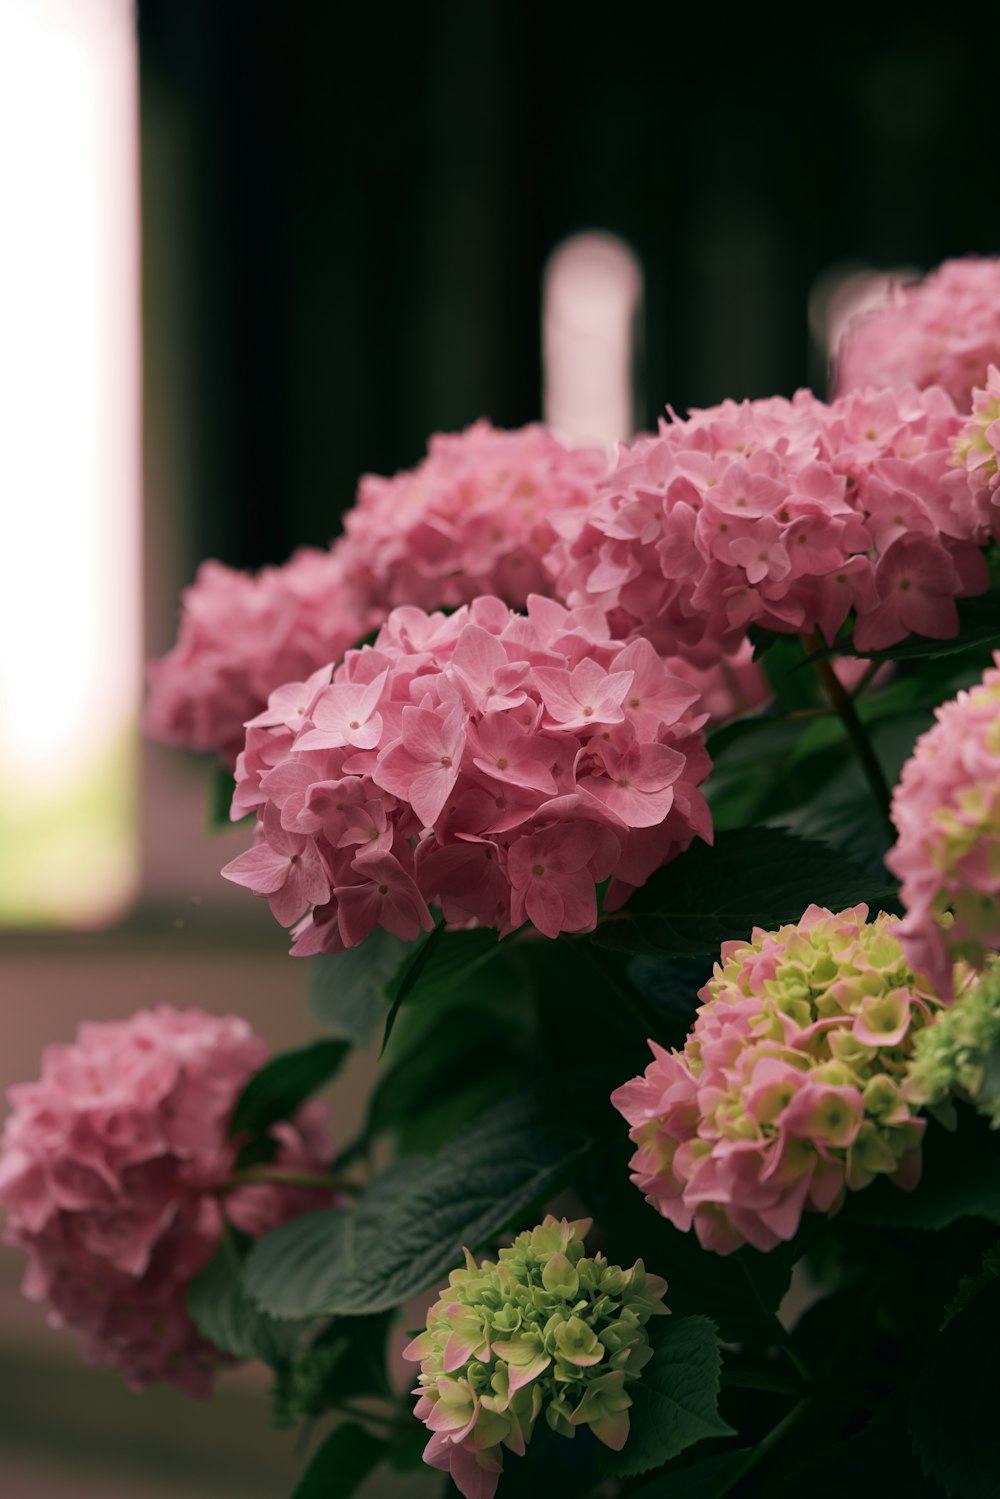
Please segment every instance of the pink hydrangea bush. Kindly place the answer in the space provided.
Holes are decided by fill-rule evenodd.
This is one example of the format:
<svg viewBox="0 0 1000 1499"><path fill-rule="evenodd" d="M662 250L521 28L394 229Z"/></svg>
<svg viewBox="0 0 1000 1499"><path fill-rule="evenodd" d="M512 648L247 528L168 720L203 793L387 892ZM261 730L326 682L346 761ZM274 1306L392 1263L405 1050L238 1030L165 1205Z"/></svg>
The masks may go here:
<svg viewBox="0 0 1000 1499"><path fill-rule="evenodd" d="M599 485L596 501L584 512L568 510L553 517L561 538L547 560L561 598L573 606L596 604L608 612L616 635L641 631L666 655L682 654L702 666L738 650L751 623L784 633L820 633L831 644L853 609L856 619L855 642L862 651L888 647L914 632L942 639L958 632L956 597L986 589L989 577L981 549L990 536L952 447L963 423L943 390L852 393L829 406L803 390L793 398L724 404L661 424L659 432L621 450L615 471Z"/></svg>
<svg viewBox="0 0 1000 1499"><path fill-rule="evenodd" d="M266 706L270 692L282 683L310 674L330 659L337 659L366 633L361 608L345 582L342 566L334 553L301 548L283 566L265 568L254 576L211 561L201 565L194 583L183 592L178 641L165 656L148 666L149 694L144 715L144 730L151 739L184 748L215 754L231 769L245 739L244 724Z"/></svg>
<svg viewBox="0 0 1000 1499"><path fill-rule="evenodd" d="M5 1240L29 1255L23 1292L32 1300L49 1303L49 1323L82 1332L84 1361L117 1367L135 1390L162 1379L193 1395L207 1395L221 1355L199 1335L186 1310L186 1286L214 1254L226 1217L237 1229L256 1236L329 1200L325 1193L270 1183L224 1191L234 1169L237 1151L227 1134L232 1108L245 1084L267 1059L267 1047L242 1019L162 1006L124 1021L81 1024L74 1044L46 1047L40 1080L9 1090L10 1112L0 1144L0 1202L7 1214ZM278 1164L315 1170L331 1154L323 1123L323 1107L314 1102L274 1130Z"/></svg>
<svg viewBox="0 0 1000 1499"><path fill-rule="evenodd" d="M980 683L935 710L936 724L917 740L913 755L905 764L893 796L891 813L899 838L885 862L902 883L901 897L906 913L899 934L910 961L929 974L943 996L951 998L952 961L958 956L982 968L990 950L1000 947L1000 651Z"/></svg>
<svg viewBox="0 0 1000 1499"><path fill-rule="evenodd" d="M352 585L368 600L370 628L379 626L390 609L408 604L430 610L467 604L482 595L496 595L515 608L523 608L529 595L553 591L543 562L555 539L552 516L560 511L585 509L608 466L607 454L597 447L570 447L540 423L505 432L481 420L463 432L432 436L427 455L415 468L388 478L368 474L361 480L355 506L344 517L345 538L337 551Z"/></svg>
<svg viewBox="0 0 1000 1499"><path fill-rule="evenodd" d="M702 1246L726 1254L746 1243L765 1251L794 1236L804 1210L834 1214L848 1190L863 1188L881 1173L908 1190L918 1182L923 1121L911 1110L901 1089L914 1039L941 1005L937 995L909 967L900 945L897 919L881 914L869 923L867 907L860 905L837 914L811 905L799 922L770 932L755 928L750 941L724 943L713 977L698 994L702 1001L684 1049L669 1051L650 1042L655 1056L644 1075L618 1088L611 1099L632 1127L632 1179L653 1206L681 1230L695 1229Z"/></svg>
<svg viewBox="0 0 1000 1499"><path fill-rule="evenodd" d="M918 284L895 285L887 303L860 316L849 329L836 357L836 387L840 393L863 387L942 386L963 412L970 409L973 388L985 384L988 366L1000 362L1000 259L969 257L945 262Z"/></svg>
<svg viewBox="0 0 1000 1499"><path fill-rule="evenodd" d="M337 951L357 945L377 926L410 941L432 925L428 904L437 903L452 924L482 923L506 934L528 921L547 936L593 930L597 916L595 886L610 878L606 904L612 909L697 836L711 840L711 817L698 788L708 772L697 689L671 674L646 640L614 641L600 609L574 610L533 595L523 616L487 597L447 617L411 608L394 610L372 646L350 651L340 666L273 694L268 709L251 725L238 763L233 815L257 811L256 845L225 867L224 875L268 900L276 919L295 930L294 952Z"/></svg>
<svg viewBox="0 0 1000 1499"><path fill-rule="evenodd" d="M972 413L956 443L957 456L967 470L974 503L982 516L983 526L1000 542L1000 369L992 363L989 368L985 387L972 391Z"/></svg>

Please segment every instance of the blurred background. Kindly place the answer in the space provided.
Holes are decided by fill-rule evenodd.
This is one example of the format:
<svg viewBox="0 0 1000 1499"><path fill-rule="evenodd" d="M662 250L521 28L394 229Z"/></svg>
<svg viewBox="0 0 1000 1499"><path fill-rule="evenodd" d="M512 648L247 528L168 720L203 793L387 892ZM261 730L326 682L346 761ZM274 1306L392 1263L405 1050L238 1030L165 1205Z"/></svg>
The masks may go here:
<svg viewBox="0 0 1000 1499"><path fill-rule="evenodd" d="M812 42L751 10L484 1L388 10L292 0L0 0L0 1085L35 1076L44 1043L69 1037L80 1019L123 1015L160 999L242 1011L276 1047L305 1037L305 966L287 961L282 934L262 909L217 875L246 834L204 835L205 766L138 740L141 663L173 642L177 594L206 555L246 568L283 560L296 545L327 543L362 471L390 472L419 460L431 430L461 428L483 414L505 426L547 415L570 434L611 440L653 423L661 409L824 386L829 342L857 300L879 295L885 275L918 272L953 254L1000 252L1000 203L984 163L996 130L978 37L959 10L889 6L813 18ZM0 1492L4 1499L282 1499L296 1469L289 1437L268 1432L256 1375L230 1375L209 1407L158 1390L135 1398L112 1376L79 1367L72 1337L51 1332L18 1294L19 1257L0 1250ZM337 1133L348 1134L371 1070L363 1057L336 1087Z"/></svg>

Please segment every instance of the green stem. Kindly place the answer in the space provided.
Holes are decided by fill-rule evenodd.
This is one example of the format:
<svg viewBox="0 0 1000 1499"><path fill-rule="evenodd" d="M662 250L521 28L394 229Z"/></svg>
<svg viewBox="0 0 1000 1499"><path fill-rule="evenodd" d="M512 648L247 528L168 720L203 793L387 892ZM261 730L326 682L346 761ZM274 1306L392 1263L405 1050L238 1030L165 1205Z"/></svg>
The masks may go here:
<svg viewBox="0 0 1000 1499"><path fill-rule="evenodd" d="M647 1039L652 1039L665 1046L670 1046L670 1040L657 1013L644 996L612 959L601 948L584 940L576 945L592 966L606 981L633 1016Z"/></svg>
<svg viewBox="0 0 1000 1499"><path fill-rule="evenodd" d="M712 1499L721 1499L774 1449L794 1427L811 1404L813 1398L811 1394L803 1397L797 1403L749 1452L737 1472L730 1477L724 1490L715 1491Z"/></svg>
<svg viewBox="0 0 1000 1499"><path fill-rule="evenodd" d="M862 697L881 667L883 663L876 661L872 661L853 690L850 694L852 701Z"/></svg>
<svg viewBox="0 0 1000 1499"><path fill-rule="evenodd" d="M839 716L869 785L875 804L892 840L895 841L896 833L890 817L890 790L865 728L856 712L852 698L838 678L829 658L822 654L822 642L814 635L803 635L803 642L831 705Z"/></svg>
<svg viewBox="0 0 1000 1499"><path fill-rule="evenodd" d="M271 1184L308 1189L343 1192L356 1196L362 1188L355 1181L336 1174L304 1171L267 1165L258 1165L235 1172L219 1190L223 1194L245 1186Z"/></svg>
<svg viewBox="0 0 1000 1499"><path fill-rule="evenodd" d="M381 1412L364 1409L345 1399L336 1403L332 1408L352 1418L370 1422L382 1428L386 1435L392 1432L396 1423L396 1418Z"/></svg>

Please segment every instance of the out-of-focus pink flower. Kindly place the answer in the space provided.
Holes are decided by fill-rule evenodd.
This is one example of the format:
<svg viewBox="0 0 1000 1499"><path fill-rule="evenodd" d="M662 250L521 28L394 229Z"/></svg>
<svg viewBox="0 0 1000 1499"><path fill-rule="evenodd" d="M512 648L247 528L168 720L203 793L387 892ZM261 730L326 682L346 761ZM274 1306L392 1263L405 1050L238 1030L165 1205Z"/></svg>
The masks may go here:
<svg viewBox="0 0 1000 1499"><path fill-rule="evenodd" d="M238 1153L227 1132L234 1103L249 1078L267 1060L267 1048L242 1019L162 1006L120 1022L82 1024L74 1044L46 1047L40 1081L9 1090L10 1111L0 1148L0 1203L7 1210L6 1241L28 1252L25 1295L50 1304L50 1323L83 1332L85 1361L118 1367L134 1389L163 1379L196 1396L207 1394L220 1356L198 1333L186 1310L186 1286L214 1254L226 1217L243 1232L258 1235L329 1200L320 1192L270 1183L243 1187L223 1195ZM330 1155L321 1106L314 1102L274 1130L279 1164L317 1170Z"/></svg>
<svg viewBox="0 0 1000 1499"><path fill-rule="evenodd" d="M504 432L481 420L462 433L433 435L426 456L417 467L389 478L367 475L361 481L355 506L344 516L345 539L338 551L351 586L368 599L370 627L380 625L389 609L409 605L430 609L463 605L482 595L495 595L514 607L523 607L529 595L551 591L543 560L555 538L552 521L554 513L585 507L609 463L603 449L568 446L540 424Z"/></svg>
<svg viewBox="0 0 1000 1499"><path fill-rule="evenodd" d="M671 673L646 641L615 642L600 609L570 609L533 595L523 616L493 598L480 599L449 617L408 608L393 611L372 647L350 651L292 729L284 712L270 729L252 726L238 764L236 804L258 810L257 844L222 872L267 899L279 920L296 925L296 954L356 946L376 926L411 941L432 924L428 906L436 903L452 923L481 922L505 934L528 920L547 935L592 929L597 918L595 887L610 876L609 910L696 837L711 838L711 816L698 788L708 772L697 688Z"/></svg>
<svg viewBox="0 0 1000 1499"><path fill-rule="evenodd" d="M725 942L684 1049L670 1052L651 1042L655 1058L643 1075L617 1089L611 1100L631 1125L633 1180L659 1212L684 1231L693 1226L703 1246L725 1254L748 1242L762 1251L794 1236L803 1211L835 1212L849 1189L861 1189L882 1173L906 1189L918 1179L923 1122L913 1114L900 1088L914 1038L940 1007L940 998L909 967L900 945L897 919L883 915L868 923L864 905L835 914L813 905L797 923L772 932L755 929L749 942Z"/></svg>
<svg viewBox="0 0 1000 1499"><path fill-rule="evenodd" d="M945 391L910 389L854 392L828 406L804 390L786 399L724 404L661 424L659 432L620 450L616 469L599 484L591 506L554 514L559 540L546 559L558 596L572 606L597 605L607 612L612 632L624 638L640 631L668 658L682 657L698 668L713 669L740 650L751 623L782 633L820 632L831 643L853 609L862 649L893 644L913 632L944 638L958 629L954 598L986 589L989 579L982 551L991 530L954 452L962 421Z"/></svg>
<svg viewBox="0 0 1000 1499"><path fill-rule="evenodd" d="M989 950L1000 947L1000 651L981 683L936 709L936 724L919 738L894 791L891 812L899 837L885 862L902 883L901 896L906 912L899 934L910 962L928 973L946 999L952 998L952 964L958 956L982 968Z"/></svg>
<svg viewBox="0 0 1000 1499"><path fill-rule="evenodd" d="M860 316L849 328L836 357L836 385L839 393L862 387L942 386L950 394L960 411L970 410L972 388L986 384L988 366L1000 363L1000 259L969 257L945 262L918 284L894 285L888 302Z"/></svg>
<svg viewBox="0 0 1000 1499"><path fill-rule="evenodd" d="M245 724L252 719L266 727L277 721L293 721L300 706L305 713L319 680L312 675L357 642L366 632L359 603L348 587L335 553L303 548L281 567L266 568L254 576L211 561L201 565L194 583L183 592L178 640L168 653L148 666L149 694L144 713L144 731L153 739L187 749L213 753L232 769L245 740ZM269 701L276 690L284 688L285 696Z"/></svg>

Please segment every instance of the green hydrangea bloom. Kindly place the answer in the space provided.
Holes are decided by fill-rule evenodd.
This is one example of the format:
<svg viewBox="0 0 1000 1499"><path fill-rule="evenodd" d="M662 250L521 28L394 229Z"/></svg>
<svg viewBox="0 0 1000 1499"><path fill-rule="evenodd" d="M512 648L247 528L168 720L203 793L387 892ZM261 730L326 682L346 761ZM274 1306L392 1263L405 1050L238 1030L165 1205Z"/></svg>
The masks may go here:
<svg viewBox="0 0 1000 1499"><path fill-rule="evenodd" d="M646 1273L641 1259L628 1271L609 1264L603 1255L586 1256L584 1240L591 1220L571 1221L547 1216L541 1225L518 1236L510 1247L480 1264L466 1251L466 1268L452 1271L448 1287L428 1314L426 1330L409 1344L404 1356L421 1364L416 1412L433 1433L424 1460L450 1472L461 1492L470 1495L492 1494L502 1465L502 1447L522 1455L540 1414L557 1434L573 1438L579 1426L588 1425L600 1441L617 1450L625 1443L629 1428L630 1385L653 1354L645 1326L652 1316L668 1312L662 1301L667 1282Z"/></svg>
<svg viewBox="0 0 1000 1499"><path fill-rule="evenodd" d="M996 959L979 982L966 987L952 1007L937 1013L932 1024L918 1035L904 1086L905 1097L923 1107L943 1106L952 1094L967 1099L989 1120L992 1128L1000 1128L1000 960Z"/></svg>

